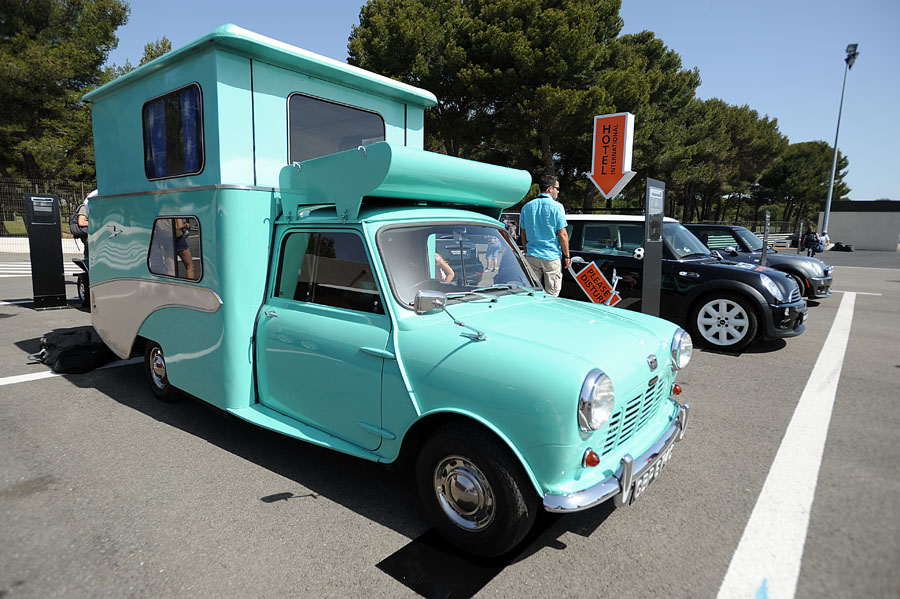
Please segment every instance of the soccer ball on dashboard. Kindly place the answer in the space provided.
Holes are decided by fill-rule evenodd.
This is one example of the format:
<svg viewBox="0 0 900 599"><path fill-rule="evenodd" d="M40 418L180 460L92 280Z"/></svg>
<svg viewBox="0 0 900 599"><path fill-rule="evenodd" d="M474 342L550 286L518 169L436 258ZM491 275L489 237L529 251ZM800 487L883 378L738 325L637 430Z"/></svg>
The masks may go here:
<svg viewBox="0 0 900 599"><path fill-rule="evenodd" d="M638 260L643 260L644 256L644 248L640 247L636 248L633 252L633 257Z"/></svg>

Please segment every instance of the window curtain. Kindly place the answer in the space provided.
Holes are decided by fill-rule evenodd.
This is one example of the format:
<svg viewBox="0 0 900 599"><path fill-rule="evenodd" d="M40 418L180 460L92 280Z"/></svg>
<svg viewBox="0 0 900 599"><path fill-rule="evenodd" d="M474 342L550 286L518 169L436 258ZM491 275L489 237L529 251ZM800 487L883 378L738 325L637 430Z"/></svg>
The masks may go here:
<svg viewBox="0 0 900 599"><path fill-rule="evenodd" d="M184 173L194 173L200 170L201 158L200 153L200 92L196 86L191 86L181 91L181 113L183 144L185 165L184 166Z"/></svg>
<svg viewBox="0 0 900 599"><path fill-rule="evenodd" d="M145 124L148 133L146 142L148 146L145 150L146 162L146 171L149 178L165 177L167 173L166 150L165 119L165 112L164 103L161 99L147 104L147 118Z"/></svg>

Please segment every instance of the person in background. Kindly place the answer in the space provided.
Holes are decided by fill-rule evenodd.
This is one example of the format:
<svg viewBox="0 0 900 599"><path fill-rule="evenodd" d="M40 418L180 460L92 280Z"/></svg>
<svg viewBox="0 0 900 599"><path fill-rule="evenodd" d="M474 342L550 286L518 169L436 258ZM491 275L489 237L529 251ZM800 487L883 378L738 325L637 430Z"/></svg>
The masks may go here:
<svg viewBox="0 0 900 599"><path fill-rule="evenodd" d="M558 296L561 289L563 268L568 268L571 264L565 214L562 204L557 201L560 191L558 179L551 175L543 175L539 181L541 193L522 208L519 222L522 243L526 249L526 259L539 277L547 293L552 296Z"/></svg>
<svg viewBox="0 0 900 599"><path fill-rule="evenodd" d="M449 283L453 281L455 275L454 271L442 256L440 253L435 253L435 262L437 277L443 283Z"/></svg>
<svg viewBox="0 0 900 599"><path fill-rule="evenodd" d="M807 256L813 257L816 252L818 244L820 243L819 237L816 233L814 227L810 224L807 228L804 234L804 246L807 250Z"/></svg>
<svg viewBox="0 0 900 599"><path fill-rule="evenodd" d="M98 190L95 189L89 193L76 211L77 221L77 226L83 228L85 234L83 237L79 237L84 245L83 255L85 266L88 266L89 260L89 251L87 238L87 234L89 223L89 200L98 195Z"/></svg>
<svg viewBox="0 0 900 599"><path fill-rule="evenodd" d="M191 253L187 242L187 238L190 232L190 225L187 219L175 218L175 230L177 236L176 241L176 252L184 264L186 273L185 274L187 279L195 279L194 265Z"/></svg>
<svg viewBox="0 0 900 599"><path fill-rule="evenodd" d="M497 271L498 267L498 256L500 248L500 239L495 236L491 236L488 241L486 252L486 258L487 266L486 270L491 271Z"/></svg>

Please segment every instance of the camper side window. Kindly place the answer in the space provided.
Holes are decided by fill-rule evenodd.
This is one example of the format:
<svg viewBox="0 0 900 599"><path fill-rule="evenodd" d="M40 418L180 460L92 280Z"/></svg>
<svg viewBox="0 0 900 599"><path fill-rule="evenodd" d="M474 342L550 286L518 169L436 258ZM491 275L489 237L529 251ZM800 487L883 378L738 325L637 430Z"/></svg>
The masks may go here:
<svg viewBox="0 0 900 599"><path fill-rule="evenodd" d="M276 292L277 297L371 313L384 313L373 271L361 239L353 233L331 232L298 232L290 235L285 239L282 249Z"/></svg>
<svg viewBox="0 0 900 599"><path fill-rule="evenodd" d="M148 268L152 274L163 276L187 279L197 281L202 277L201 244L199 222L197 217L169 217L157 218L154 223L148 255Z"/></svg>
<svg viewBox="0 0 900 599"><path fill-rule="evenodd" d="M295 92L288 97L289 163L298 162L378 142L385 140L385 126L382 116L376 113L300 94Z"/></svg>
<svg viewBox="0 0 900 599"><path fill-rule="evenodd" d="M148 179L152 180L197 174L203 170L204 163L202 98L200 85L193 83L153 99L144 104L142 111L145 173Z"/></svg>

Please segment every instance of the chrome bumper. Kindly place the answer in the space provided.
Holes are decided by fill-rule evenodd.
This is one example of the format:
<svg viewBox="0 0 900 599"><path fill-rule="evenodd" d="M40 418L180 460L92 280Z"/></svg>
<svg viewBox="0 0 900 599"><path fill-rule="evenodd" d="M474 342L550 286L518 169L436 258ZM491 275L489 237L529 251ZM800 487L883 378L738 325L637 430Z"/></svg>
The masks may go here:
<svg viewBox="0 0 900 599"><path fill-rule="evenodd" d="M628 503L634 478L640 477L657 455L661 455L667 447L683 438L689 414L690 405L686 403L678 406L678 412L675 419L659 440L644 453L635 460L629 453L622 457L619 467L615 474L591 487L575 493L562 495L549 494L544 497L543 504L546 511L563 513L587 510L614 497L617 508Z"/></svg>

